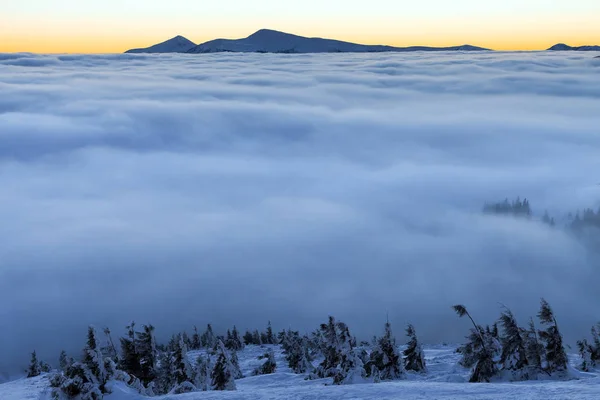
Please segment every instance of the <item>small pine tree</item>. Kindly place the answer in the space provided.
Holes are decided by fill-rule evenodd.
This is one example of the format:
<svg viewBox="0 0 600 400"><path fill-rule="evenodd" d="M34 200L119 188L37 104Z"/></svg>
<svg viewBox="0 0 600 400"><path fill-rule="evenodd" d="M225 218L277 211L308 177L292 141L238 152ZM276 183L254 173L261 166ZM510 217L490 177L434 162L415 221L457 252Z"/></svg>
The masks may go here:
<svg viewBox="0 0 600 400"><path fill-rule="evenodd" d="M258 330L255 330L252 335L252 343L255 345L262 345L263 343L261 339L261 336Z"/></svg>
<svg viewBox="0 0 600 400"><path fill-rule="evenodd" d="M526 331L524 331L524 336L525 348L527 363L530 369L535 373L542 370L542 355L544 351L544 346L540 343L535 325L533 319L530 319L529 325L529 329Z"/></svg>
<svg viewBox="0 0 600 400"><path fill-rule="evenodd" d="M408 370L418 372L426 372L426 367L424 353L420 344L417 338L416 332L413 325L409 324L406 329L406 335L410 338L406 348L403 353L404 357L405 357L404 362L405 369Z"/></svg>
<svg viewBox="0 0 600 400"><path fill-rule="evenodd" d="M512 371L514 373L522 370L528 366L525 347L525 343L521 335L522 329L520 329L513 314L509 309L505 309L501 314L500 321L503 331L501 339L502 347L502 352L500 362L504 370Z"/></svg>
<svg viewBox="0 0 600 400"><path fill-rule="evenodd" d="M69 359L68 361L67 353L63 350L62 350L59 357L59 366L60 370L64 372L67 368L69 364Z"/></svg>
<svg viewBox="0 0 600 400"><path fill-rule="evenodd" d="M142 325L143 331L136 333L135 345L140 368L139 369L139 374L138 378L146 385L156 378L156 370L158 358L158 351L156 347L156 342L154 332L155 328L151 325Z"/></svg>
<svg viewBox="0 0 600 400"><path fill-rule="evenodd" d="M471 321L473 325L471 333L468 337L469 343L461 348L460 350L463 355L463 359L461 363L465 366L469 366L474 365L469 382L489 382L498 372L494 359L494 349L491 349L489 345L493 342L489 336L485 337L486 333L482 327L477 325L467 310L463 305L456 305L452 307L459 317L467 316Z"/></svg>
<svg viewBox="0 0 600 400"><path fill-rule="evenodd" d="M177 385L175 377L175 373L174 360L172 350L168 350L160 354L159 359L160 359L159 366L157 370L157 376L154 382L156 388L157 394L164 394L168 393L171 389Z"/></svg>
<svg viewBox="0 0 600 400"><path fill-rule="evenodd" d="M253 341L253 336L251 332L247 330L244 334L243 337L243 341L245 345L250 345L254 344Z"/></svg>
<svg viewBox="0 0 600 400"><path fill-rule="evenodd" d="M304 338L296 337L290 345L286 353L286 358L289 367L295 374L309 373L313 372L314 368L311 362L312 360L308 346L308 338Z"/></svg>
<svg viewBox="0 0 600 400"><path fill-rule="evenodd" d="M128 336L120 338L122 356L119 365L120 369L130 375L137 377L141 375L141 369L139 357L136 350L135 335L135 322L133 322L128 326L126 327Z"/></svg>
<svg viewBox="0 0 600 400"><path fill-rule="evenodd" d="M230 359L222 341L217 342L217 358L211 376L212 380L211 385L213 390L236 390L236 387Z"/></svg>
<svg viewBox="0 0 600 400"><path fill-rule="evenodd" d="M366 375L367 375L363 361L359 354L359 350L353 348L343 355L339 373L334 376L333 384L356 384L365 382Z"/></svg>
<svg viewBox="0 0 600 400"><path fill-rule="evenodd" d="M84 349L83 363L92 374L101 392L104 392L104 386L107 380L106 372L104 366L104 362L99 344L97 338L95 327L91 326L88 329L88 336L87 343Z"/></svg>
<svg viewBox="0 0 600 400"><path fill-rule="evenodd" d="M595 365L592 359L593 350L592 348L586 339L577 342L578 351L582 361L581 360L580 368L582 371L589 372Z"/></svg>
<svg viewBox="0 0 600 400"><path fill-rule="evenodd" d="M268 323L265 338L266 336L266 341L263 341L265 345L266 344L277 344L277 341L273 333L273 332L270 320Z"/></svg>
<svg viewBox="0 0 600 400"><path fill-rule="evenodd" d="M372 351L368 368L370 370L370 365L374 365L379 371L381 380L393 380L401 378L403 375L402 359L398 351L395 338L392 331L391 325L388 320L384 327L384 335L378 339L376 348Z"/></svg>
<svg viewBox="0 0 600 400"><path fill-rule="evenodd" d="M563 344L562 336L559 330L557 322L551 307L545 299L541 299L541 303L540 310L538 314L541 323L546 326L546 330L540 330L539 333L541 340L545 345L545 350L546 354L545 361L545 370L550 374L557 372L562 372L567 370L568 359Z"/></svg>
<svg viewBox="0 0 600 400"><path fill-rule="evenodd" d="M214 348L217 342L211 324L208 324L207 327L206 331L202 334L201 341L203 347L210 349Z"/></svg>
<svg viewBox="0 0 600 400"><path fill-rule="evenodd" d="M102 349L103 357L112 359L116 363L120 362L119 361L118 353L112 339L111 332L109 328L105 327L103 331L105 335L106 339L106 345Z"/></svg>
<svg viewBox="0 0 600 400"><path fill-rule="evenodd" d="M232 371L234 379L240 379L244 377L240 367L238 358L237 353L234 349L230 353L230 358L232 369Z"/></svg>
<svg viewBox="0 0 600 400"><path fill-rule="evenodd" d="M174 371L173 373L175 382L179 385L185 382L193 382L193 370L189 362L187 355L187 346L183 338L183 335L178 335L176 345L173 354L173 367Z"/></svg>
<svg viewBox="0 0 600 400"><path fill-rule="evenodd" d="M27 370L27 378L38 377L41 373L41 368L37 358L36 351L33 351L31 355L31 360L29 366Z"/></svg>
<svg viewBox="0 0 600 400"><path fill-rule="evenodd" d="M256 375L263 375L270 374L274 373L277 367L273 350L269 350L269 351L259 358L265 360L263 364L260 367L256 368L253 374Z"/></svg>
<svg viewBox="0 0 600 400"><path fill-rule="evenodd" d="M199 391L206 391L210 390L211 384L211 378L212 366L210 357L199 356L197 360L196 369L195 385Z"/></svg>
<svg viewBox="0 0 600 400"><path fill-rule="evenodd" d="M201 347L201 339L198 330L196 326L194 326L194 333L192 337L191 345L191 349L194 350L199 350Z"/></svg>

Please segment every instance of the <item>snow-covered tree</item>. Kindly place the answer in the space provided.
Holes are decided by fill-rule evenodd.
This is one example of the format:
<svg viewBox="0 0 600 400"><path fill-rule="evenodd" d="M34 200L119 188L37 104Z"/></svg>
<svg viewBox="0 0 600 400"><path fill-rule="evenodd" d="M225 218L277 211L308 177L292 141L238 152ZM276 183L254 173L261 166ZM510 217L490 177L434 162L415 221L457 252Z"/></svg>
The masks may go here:
<svg viewBox="0 0 600 400"><path fill-rule="evenodd" d="M377 340L377 344L371 353L368 370L371 370L371 366L375 366L379 372L380 380L393 380L401 378L403 374L402 358L401 357L396 344L396 340L392 331L391 325L388 320L384 327L384 335Z"/></svg>
<svg viewBox="0 0 600 400"><path fill-rule="evenodd" d="M163 352L159 355L159 366L157 369L157 376L155 380L155 386L157 394L165 394L171 391L171 389L177 385L175 374L175 368L173 354L174 349L167 349L167 351Z"/></svg>
<svg viewBox="0 0 600 400"><path fill-rule="evenodd" d="M406 329L406 334L409 339L407 346L403 353L404 357L404 365L406 370L418 372L426 372L426 365L424 355L421 344L419 342L413 325L409 324Z"/></svg>
<svg viewBox="0 0 600 400"><path fill-rule="evenodd" d="M595 325L591 330L592 336L592 341L591 343L584 339L577 342L578 350L582 360L580 367L583 371L589 371L597 367L600 361L600 334L598 333L598 329ZM600 327L600 324L597 325Z"/></svg>
<svg viewBox="0 0 600 400"><path fill-rule="evenodd" d="M254 344L253 338L253 334L249 331L248 330L244 333L243 337L243 341L245 345L250 345Z"/></svg>
<svg viewBox="0 0 600 400"><path fill-rule="evenodd" d="M108 358L112 359L115 363L119 363L119 359L117 350L112 339L111 332L109 328L105 327L103 331L105 335L106 344L102 348L101 350L104 358Z"/></svg>
<svg viewBox="0 0 600 400"><path fill-rule="evenodd" d="M205 357L201 356L198 357L196 366L195 383L196 388L201 391L207 391L211 389L211 374L213 367L209 356Z"/></svg>
<svg viewBox="0 0 600 400"><path fill-rule="evenodd" d="M191 341L191 347L189 347L193 350L199 350L201 347L201 340L200 335L196 326L194 326L194 332Z"/></svg>
<svg viewBox="0 0 600 400"><path fill-rule="evenodd" d="M255 330L252 335L252 340L253 344L258 345L262 345L263 343L261 339L261 336L258 330Z"/></svg>
<svg viewBox="0 0 600 400"><path fill-rule="evenodd" d="M323 378L336 376L340 371L343 354L347 353L351 348L351 338L348 333L348 327L342 322L336 322L335 318L330 316L327 323L321 324L317 339L319 343L320 350L324 357L323 361L319 365L315 371L316 377Z"/></svg>
<svg viewBox="0 0 600 400"><path fill-rule="evenodd" d="M97 337L95 327L91 326L88 329L88 336L87 343L84 349L83 363L91 373L95 379L95 383L97 383L100 390L104 392L104 386L107 380L106 372L104 366L104 361Z"/></svg>
<svg viewBox="0 0 600 400"><path fill-rule="evenodd" d="M502 352L500 362L503 370L511 371L513 374L517 374L529 365L526 354L525 343L522 336L522 330L518 325L513 313L508 309L504 309L500 317L500 321L502 328L502 334L501 338L502 348ZM515 378L526 378L523 376L519 377L515 375Z"/></svg>
<svg viewBox="0 0 600 400"><path fill-rule="evenodd" d="M36 351L32 351L30 363L27 370L27 377L30 378L39 376L41 373L41 368L38 360L37 357Z"/></svg>
<svg viewBox="0 0 600 400"><path fill-rule="evenodd" d="M70 364L69 361L67 354L64 350L62 350L59 357L59 367L61 371L65 371L69 364Z"/></svg>
<svg viewBox="0 0 600 400"><path fill-rule="evenodd" d="M294 338L293 342L289 345L286 351L286 358L289 367L293 372L298 374L307 373L313 373L314 368L311 362L312 360L308 345L308 338L303 337L303 338L297 337L299 338Z"/></svg>
<svg viewBox="0 0 600 400"><path fill-rule="evenodd" d="M156 378L156 370L158 358L158 351L156 347L156 342L154 332L155 328L151 325L142 325L143 331L139 332L136 332L135 346L140 368L139 369L139 374L138 378L146 385Z"/></svg>
<svg viewBox="0 0 600 400"><path fill-rule="evenodd" d="M243 343L241 339L238 331L236 327L234 326L232 331L227 330L227 336L225 344L226 348L233 351L238 351L242 349L243 349Z"/></svg>
<svg viewBox="0 0 600 400"><path fill-rule="evenodd" d="M121 346L121 357L119 365L119 368L128 374L136 377L140 376L141 372L140 362L138 354L136 350L135 331L135 322L133 322L128 326L126 327L128 336L120 338Z"/></svg>
<svg viewBox="0 0 600 400"><path fill-rule="evenodd" d="M269 350L269 351L260 357L258 358L265 360L262 365L255 369L253 375L263 375L270 374L274 373L277 367L273 350Z"/></svg>
<svg viewBox="0 0 600 400"><path fill-rule="evenodd" d="M202 346L207 348L210 349L214 348L217 342L216 337L213 331L211 324L208 324L207 327L206 331L202 334L201 339Z"/></svg>
<svg viewBox="0 0 600 400"><path fill-rule="evenodd" d="M544 351L544 346L540 343L536 328L533 319L530 319L529 325L529 329L523 332L523 336L525 344L525 349L527 361L530 370L534 373L542 370L542 358Z"/></svg>
<svg viewBox="0 0 600 400"><path fill-rule="evenodd" d="M273 332L270 320L268 323L267 328L265 334L265 339L263 340L263 344L277 344L277 341L273 333Z"/></svg>
<svg viewBox="0 0 600 400"><path fill-rule="evenodd" d="M546 330L540 330L539 335L541 340L545 345L545 356L544 369L550 374L557 372L562 372L567 370L568 359L563 344L562 336L559 330L557 322L551 307L545 299L541 299L541 304L538 316L542 325L546 326Z"/></svg>
<svg viewBox="0 0 600 400"><path fill-rule="evenodd" d="M234 379L240 379L244 377L240 367L238 358L237 353L235 350L231 350L230 353L230 358L232 369L232 371Z"/></svg>
<svg viewBox="0 0 600 400"><path fill-rule="evenodd" d="M494 358L495 349L490 348L494 343L493 339L491 335L487 335L485 331L481 326L477 325L467 310L463 305L456 305L452 307L459 317L467 316L471 320L473 327L468 338L469 342L460 348L459 351L463 356L463 360L461 360L461 364L466 367L473 367L470 379L470 382L489 382L497 374L498 370Z"/></svg>
<svg viewBox="0 0 600 400"><path fill-rule="evenodd" d="M334 377L333 384L355 384L364 382L367 374L363 360L360 355L360 351L356 348L351 348L350 350L342 355L342 362L338 373Z"/></svg>
<svg viewBox="0 0 600 400"><path fill-rule="evenodd" d="M595 363L592 359L593 349L586 339L582 339L584 340L577 341L577 346L578 350L581 360L580 369L584 371L588 372L595 367Z"/></svg>
<svg viewBox="0 0 600 400"><path fill-rule="evenodd" d="M179 385L185 382L193 382L193 370L187 356L187 345L183 339L183 335L178 335L177 342L174 350L172 355L173 361L173 373L175 380L175 382Z"/></svg>
<svg viewBox="0 0 600 400"><path fill-rule="evenodd" d="M217 341L217 357L211 376L211 385L213 390L236 390L233 369L229 356L222 341Z"/></svg>

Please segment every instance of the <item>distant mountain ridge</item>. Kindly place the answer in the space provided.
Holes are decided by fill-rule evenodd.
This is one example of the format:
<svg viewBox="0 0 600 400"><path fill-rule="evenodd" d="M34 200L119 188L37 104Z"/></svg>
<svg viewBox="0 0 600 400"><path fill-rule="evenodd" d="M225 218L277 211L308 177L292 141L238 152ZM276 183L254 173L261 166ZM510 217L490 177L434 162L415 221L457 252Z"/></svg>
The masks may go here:
<svg viewBox="0 0 600 400"><path fill-rule="evenodd" d="M132 49L125 52L126 53L184 53L196 46L196 44L188 39L182 36L178 36L161 43L152 46L147 48Z"/></svg>
<svg viewBox="0 0 600 400"><path fill-rule="evenodd" d="M553 46L548 49L550 51L600 51L600 46L596 45L590 45L574 47L561 43Z"/></svg>
<svg viewBox="0 0 600 400"><path fill-rule="evenodd" d="M400 52L423 51L489 51L489 49L468 45L448 47L432 47L422 46L398 47L383 45L367 45L322 38L310 38L268 29L262 29L243 39L216 39L197 45L187 39L179 36L168 41L146 48L129 50L125 53L162 53L173 52L199 54L225 52L291 53L329 53L352 52L364 53L371 52Z"/></svg>

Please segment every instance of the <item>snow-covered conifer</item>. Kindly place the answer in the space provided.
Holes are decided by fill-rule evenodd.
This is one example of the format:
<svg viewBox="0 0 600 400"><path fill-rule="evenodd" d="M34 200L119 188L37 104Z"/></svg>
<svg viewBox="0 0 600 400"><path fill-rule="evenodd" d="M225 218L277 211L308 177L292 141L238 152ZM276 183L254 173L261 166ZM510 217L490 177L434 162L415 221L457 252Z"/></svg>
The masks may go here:
<svg viewBox="0 0 600 400"><path fill-rule="evenodd" d="M243 336L243 343L246 345L250 345L254 344L253 341L253 336L251 332L247 330L246 331Z"/></svg>
<svg viewBox="0 0 600 400"><path fill-rule="evenodd" d="M273 333L272 327L271 325L271 321L268 321L268 323L265 336L265 340L263 340L263 343L266 344L277 344L277 340Z"/></svg>
<svg viewBox="0 0 600 400"><path fill-rule="evenodd" d="M200 335L196 326L194 326L194 333L191 340L191 347L189 347L193 350L199 350L201 347L201 340Z"/></svg>
<svg viewBox="0 0 600 400"><path fill-rule="evenodd" d="M193 381L193 370L187 356L187 346L183 339L183 335L178 335L177 342L173 356L173 373L175 382L179 385L185 382L189 382Z"/></svg>
<svg viewBox="0 0 600 400"><path fill-rule="evenodd" d="M213 366L212 366L210 357L208 355L207 357L199 356L197 360L196 368L195 383L196 388L201 391L206 391L210 390L211 386L211 374Z"/></svg>
<svg viewBox="0 0 600 400"><path fill-rule="evenodd" d="M534 373L542 370L542 356L544 352L544 346L540 343L536 328L533 319L530 319L529 326L528 330L524 331L523 336L525 344L525 348L527 361L530 370Z"/></svg>
<svg viewBox="0 0 600 400"><path fill-rule="evenodd" d="M27 370L27 377L30 378L39 376L41 373L41 369L39 361L38 362L36 351L32 351L30 363Z"/></svg>
<svg viewBox="0 0 600 400"><path fill-rule="evenodd" d="M121 356L119 365L120 369L130 375L137 377L140 375L140 361L136 350L135 335L135 322L133 322L128 326L126 327L128 336L120 338L121 346Z"/></svg>
<svg viewBox="0 0 600 400"><path fill-rule="evenodd" d="M104 368L104 362L98 340L95 328L91 325L88 329L88 336L87 343L84 349L83 363L95 378L99 388L102 392L104 390L104 386L107 380L106 372Z"/></svg>
<svg viewBox="0 0 600 400"><path fill-rule="evenodd" d="M230 359L226 349L222 341L218 341L217 346L217 357L211 376L211 385L213 390L236 390L236 387Z"/></svg>
<svg viewBox="0 0 600 400"><path fill-rule="evenodd" d="M69 362L67 354L64 350L62 350L59 357L59 367L61 371L65 371L69 364Z"/></svg>
<svg viewBox="0 0 600 400"><path fill-rule="evenodd" d="M368 369L369 371L372 364L378 369L380 373L379 375L381 380L393 380L401 378L403 374L402 358L401 357L396 344L396 340L392 331L391 325L388 320L384 327L384 335L377 340L377 344L371 354Z"/></svg>
<svg viewBox="0 0 600 400"><path fill-rule="evenodd" d="M470 378L470 382L489 382L497 374L498 370L494 358L495 349L490 348L490 345L495 343L494 339L491 335L487 335L485 331L481 326L477 325L467 310L463 305L456 305L452 307L459 317L467 316L471 320L473 327L468 338L470 342L459 349L463 357L462 364L466 367L474 366Z"/></svg>
<svg viewBox="0 0 600 400"><path fill-rule="evenodd" d="M567 356L563 344L562 336L559 330L557 322L551 307L545 299L541 299L541 303L540 310L538 314L541 323L546 326L546 330L540 330L539 335L541 340L545 345L545 356L544 369L550 374L558 372L566 371L568 362Z"/></svg>
<svg viewBox="0 0 600 400"><path fill-rule="evenodd" d="M252 335L252 343L256 345L262 345L263 343L261 339L261 336L258 330L255 330Z"/></svg>
<svg viewBox="0 0 600 400"><path fill-rule="evenodd" d="M138 378L146 385L156 378L156 369L158 358L158 354L154 332L155 328L151 325L142 325L143 330L140 332L136 332L135 346L137 354L137 358L139 361L139 374Z"/></svg>
<svg viewBox="0 0 600 400"><path fill-rule="evenodd" d="M502 352L500 362L503 370L511 371L514 374L518 373L528 366L528 362L526 354L525 343L522 336L522 330L518 325L513 313L508 309L504 309L500 317L500 322L502 326L502 334L501 338L502 348ZM515 375L515 378L527 378L523 376L518 377Z"/></svg>
<svg viewBox="0 0 600 400"><path fill-rule="evenodd" d="M406 370L418 372L426 372L426 365L424 355L421 344L419 342L413 325L409 324L406 329L406 334L409 338L406 348L403 353L404 357L404 365Z"/></svg>
<svg viewBox="0 0 600 400"><path fill-rule="evenodd" d="M239 361L237 353L235 350L231 350L230 353L229 357L231 362L232 370L233 375L234 379L240 379L244 377L239 364Z"/></svg>
<svg viewBox="0 0 600 400"><path fill-rule="evenodd" d="M342 360L340 368L338 372L334 377L333 384L356 384L365 382L366 375L367 375L363 361L359 354L359 350L356 348L351 348L350 350L342 355Z"/></svg>
<svg viewBox="0 0 600 400"><path fill-rule="evenodd" d="M274 373L277 367L273 350L269 350L269 351L259 358L265 360L262 365L255 369L253 375L263 375L270 374Z"/></svg>
<svg viewBox="0 0 600 400"><path fill-rule="evenodd" d="M201 340L202 346L207 348L210 349L214 348L216 343L216 338L212 328L211 324L208 324L207 327L206 331L202 334Z"/></svg>

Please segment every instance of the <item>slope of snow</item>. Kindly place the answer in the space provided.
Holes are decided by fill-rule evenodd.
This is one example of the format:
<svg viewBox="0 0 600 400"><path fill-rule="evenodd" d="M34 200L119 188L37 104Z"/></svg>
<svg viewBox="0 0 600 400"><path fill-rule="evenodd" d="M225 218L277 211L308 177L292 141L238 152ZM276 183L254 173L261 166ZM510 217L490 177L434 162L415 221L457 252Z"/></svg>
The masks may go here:
<svg viewBox="0 0 600 400"><path fill-rule="evenodd" d="M43 375L38 377L29 379L21 379L5 383L0 385L0 400L37 400L44 399L49 392L49 384L47 376Z"/></svg>
<svg viewBox="0 0 600 400"><path fill-rule="evenodd" d="M550 51L600 51L600 46L596 45L591 45L574 47L561 43L553 46L548 49Z"/></svg>
<svg viewBox="0 0 600 400"><path fill-rule="evenodd" d="M196 46L195 43L182 36L177 36L173 38L161 43L154 45L150 47L146 48L132 49L125 52L127 53L184 53Z"/></svg>
<svg viewBox="0 0 600 400"><path fill-rule="evenodd" d="M241 368L246 377L236 381L238 391L230 392L202 392L156 397L161 400L235 399L244 400L277 399L304 400L364 399L383 400L423 400L427 399L454 400L461 399L484 400L557 400L561 399L596 400L600 399L600 376L596 373L581 373L574 371L572 375L578 378L570 381L538 381L511 383L479 384L466 383L470 372L456 364L459 359L454 346L426 346L425 352L428 369L427 374L409 374L406 380L401 381L341 386L332 386L329 379L306 381L303 375L292 374L285 362L284 355L278 346L249 346L238 353ZM31 379L23 379L0 385L0 400L49 400L48 382L45 376ZM263 362L257 358L269 349L273 348L278 366L276 373L269 375L251 376L252 371ZM112 393L106 396L106 400L141 400L145 398L121 382L111 382ZM194 361L202 351L194 351L187 353L190 360ZM577 356L571 356L572 363L578 362Z"/></svg>

